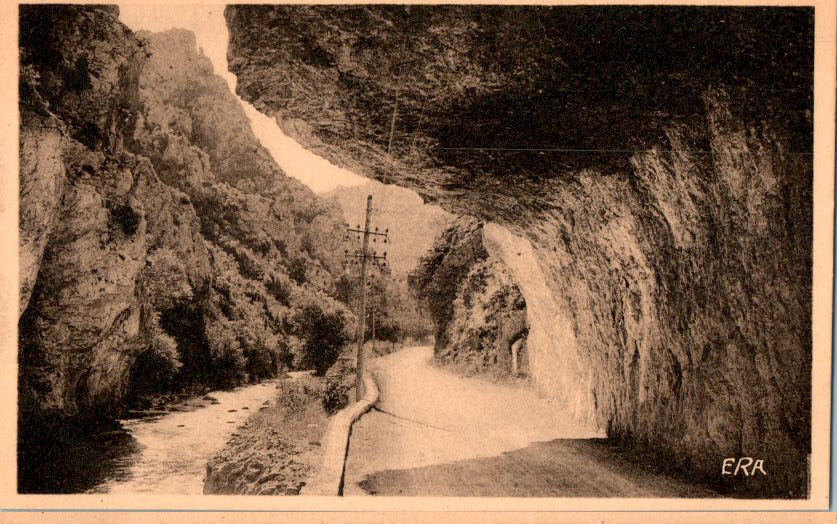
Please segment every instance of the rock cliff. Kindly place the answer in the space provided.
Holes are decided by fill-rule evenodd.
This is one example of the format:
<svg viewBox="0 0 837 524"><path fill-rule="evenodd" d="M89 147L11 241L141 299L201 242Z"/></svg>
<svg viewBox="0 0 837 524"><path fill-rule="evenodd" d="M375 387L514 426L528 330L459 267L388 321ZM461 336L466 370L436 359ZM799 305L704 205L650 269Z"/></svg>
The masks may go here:
<svg viewBox="0 0 837 524"><path fill-rule="evenodd" d="M437 206L426 206L420 197L413 192L395 185L385 185L371 179L368 183L351 187L339 187L323 196L335 197L339 203L348 222L353 226L363 223L365 217L366 195L373 195L373 226L390 230L390 242L385 247L388 254L387 259L392 271L400 277L406 277L407 273L415 267L417 261L432 245L435 238L453 218Z"/></svg>
<svg viewBox="0 0 837 524"><path fill-rule="evenodd" d="M512 345L519 340L523 343L519 356L518 371L523 375L528 369L525 344L527 330L526 303L504 262L486 249L482 222L464 216L457 220L438 237L433 247L421 260L409 277L409 282L412 292L422 299L436 327L434 353L438 361L451 364L468 373L488 372L498 376L509 376L513 373Z"/></svg>
<svg viewBox="0 0 837 524"><path fill-rule="evenodd" d="M140 98L143 103L132 140L136 148L146 154L163 180L187 194L199 216L201 233L210 250L217 276L209 290L204 316L238 341L242 348L253 345L262 348L285 344L288 333L281 326L295 306L309 300L335 305L326 295L334 290L333 274L339 271L343 218L337 204L317 197L299 182L285 176L251 132L245 113L223 79L213 73L210 61L198 51L192 33L176 30L158 34L139 33L138 37L148 43L150 58L140 78ZM263 375L276 368L276 356L268 352L247 368L249 375Z"/></svg>
<svg viewBox="0 0 837 524"><path fill-rule="evenodd" d="M274 374L280 361L294 359L285 320L294 308L310 302L340 308L331 297L343 220L340 210L285 175L253 136L240 105L186 31L136 35L118 21L118 8L102 6L21 6L20 253L19 387L21 420L34 427L44 415L85 419L118 415L127 394L195 386L225 386Z"/></svg>
<svg viewBox="0 0 837 524"><path fill-rule="evenodd" d="M128 370L134 358L146 347L151 317L145 279L149 244L167 245L193 251L203 246L196 231L188 228L196 223L195 212L159 181L149 161L124 149L124 138L131 133L138 105L137 79L146 55L129 30L116 23L116 9L60 7L45 9L21 7L21 172L20 201L21 217L20 400L22 412L55 412L72 415L114 412L113 400L127 393ZM197 286L209 276L207 259L189 266L191 279ZM165 223L178 225L164 231Z"/></svg>
<svg viewBox="0 0 837 524"><path fill-rule="evenodd" d="M518 283L545 288L556 331L544 334L543 353L529 364L537 386L572 407L581 421L607 429L609 436L728 491L753 496L804 497L810 438L813 16L810 9L616 8L412 6L230 6L225 10L231 34L229 57L240 95L281 122L306 146L341 165L378 179L411 188L449 211L498 224L531 247L537 263L538 282ZM474 261L482 258L480 244L455 228L432 252L451 260L432 271L442 280L423 286L442 329L455 316L452 298L468 276ZM770 457L770 475L743 481L718 478L722 459L733 456Z"/></svg>

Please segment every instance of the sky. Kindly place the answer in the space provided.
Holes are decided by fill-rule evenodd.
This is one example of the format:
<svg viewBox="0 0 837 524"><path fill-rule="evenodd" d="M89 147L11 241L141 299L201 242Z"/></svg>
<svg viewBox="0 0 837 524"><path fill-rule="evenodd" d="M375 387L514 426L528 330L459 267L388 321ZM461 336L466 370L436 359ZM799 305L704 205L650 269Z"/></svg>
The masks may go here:
<svg viewBox="0 0 837 524"><path fill-rule="evenodd" d="M187 29L195 33L197 45L212 62L216 73L226 80L235 95L236 77L228 71L226 54L229 34L224 17L224 4L184 4L128 3L120 5L120 20L134 31L143 30L157 32L175 28ZM369 180L337 166L307 150L291 138L284 134L274 119L260 113L250 104L239 98L255 135L286 174L299 180L317 193L325 193L339 186L355 186L365 183Z"/></svg>

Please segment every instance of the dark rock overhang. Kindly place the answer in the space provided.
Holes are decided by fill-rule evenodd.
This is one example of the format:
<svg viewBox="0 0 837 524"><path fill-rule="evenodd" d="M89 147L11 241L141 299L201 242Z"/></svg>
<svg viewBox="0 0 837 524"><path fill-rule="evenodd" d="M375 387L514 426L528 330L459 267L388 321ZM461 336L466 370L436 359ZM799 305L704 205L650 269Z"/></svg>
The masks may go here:
<svg viewBox="0 0 837 524"><path fill-rule="evenodd" d="M666 144L666 128L683 126L694 150L706 150L708 138L702 133L705 110L702 98L707 89L726 89L733 98L732 108L745 120L781 119L794 134L792 149L811 152L813 53L813 8L795 8L475 6L228 6L226 13L231 35L229 54L231 70L238 76L238 93L266 113L276 115L289 133L313 150L335 162L378 179L415 188L428 199L439 199L460 209L471 193L489 191L505 201L523 193L536 197L543 182L583 168L621 172L635 151Z"/></svg>

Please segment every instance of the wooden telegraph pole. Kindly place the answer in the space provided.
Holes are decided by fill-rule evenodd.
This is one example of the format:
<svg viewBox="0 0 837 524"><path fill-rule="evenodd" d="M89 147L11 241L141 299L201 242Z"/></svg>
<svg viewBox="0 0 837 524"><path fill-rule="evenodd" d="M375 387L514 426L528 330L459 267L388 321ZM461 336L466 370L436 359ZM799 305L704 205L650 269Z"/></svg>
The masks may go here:
<svg viewBox="0 0 837 524"><path fill-rule="evenodd" d="M364 352L366 297L366 280L367 258L369 239L369 231L371 218L372 200L372 195L368 195L365 219L365 226L363 232L363 238L361 264L361 274L360 278L361 294L360 313L359 318L358 345L356 361L356 400L359 401L363 398L364 394L363 380L365 372L365 357Z"/></svg>
<svg viewBox="0 0 837 524"><path fill-rule="evenodd" d="M371 335L372 347L373 357L376 353L375 348L375 304L374 287L370 285L370 299L371 321Z"/></svg>
<svg viewBox="0 0 837 524"><path fill-rule="evenodd" d="M377 264L386 265L386 252L380 256L375 252L370 253L369 248L370 237L376 242L378 236L384 237L383 243L388 243L388 230L380 234L377 229L371 232L372 195L368 195L366 208L365 223L363 229L353 229L347 226L347 240L351 234L363 235L362 252L349 253L348 248L345 252L346 262L353 261L356 265L359 258L361 267L360 276L360 302L358 314L357 333L356 378L356 400L360 401L365 393L363 385L363 381L366 370L364 345L365 331L366 299L367 260Z"/></svg>

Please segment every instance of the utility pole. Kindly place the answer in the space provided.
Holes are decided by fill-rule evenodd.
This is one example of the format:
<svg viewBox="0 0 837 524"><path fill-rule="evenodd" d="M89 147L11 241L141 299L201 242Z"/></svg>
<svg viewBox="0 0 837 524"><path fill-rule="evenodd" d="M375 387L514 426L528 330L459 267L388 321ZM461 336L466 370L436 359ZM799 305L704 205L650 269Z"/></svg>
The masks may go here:
<svg viewBox="0 0 837 524"><path fill-rule="evenodd" d="M369 239L369 233L372 205L372 195L368 195L365 219L365 226L363 232L362 256L361 261L361 297L359 321L358 346L356 361L356 400L359 401L364 397L364 391L363 380L365 372L365 357L364 352L366 298L366 278L367 258Z"/></svg>
<svg viewBox="0 0 837 524"><path fill-rule="evenodd" d="M400 298L399 305L399 331L400 347L403 348L404 346L404 332L403 328L404 310L403 297L398 297Z"/></svg>
<svg viewBox="0 0 837 524"><path fill-rule="evenodd" d="M388 229L383 233L379 233L377 228L372 232L371 227L372 196L368 194L365 218L365 224L363 228L351 229L347 223L345 240L349 240L350 234L363 235L362 250L358 252L350 253L348 249L345 250L345 263L361 264L360 281L360 305L358 313L357 334L356 377L356 400L360 401L364 395L363 379L366 371L365 366L365 355L364 346L365 330L367 262L371 260L374 264L386 266L386 251L380 256L374 251L370 254L369 245L370 238L376 243L378 237L383 237L383 243L388 243Z"/></svg>
<svg viewBox="0 0 837 524"><path fill-rule="evenodd" d="M375 311L374 290L374 286L370 285L370 299L371 321L371 325L372 329L371 334L372 350L373 356L376 355L375 346Z"/></svg>

